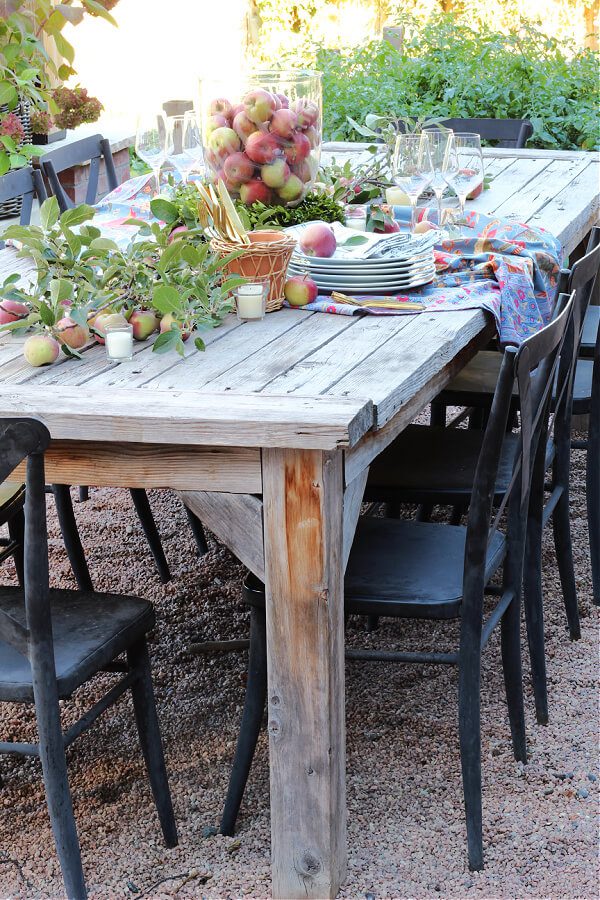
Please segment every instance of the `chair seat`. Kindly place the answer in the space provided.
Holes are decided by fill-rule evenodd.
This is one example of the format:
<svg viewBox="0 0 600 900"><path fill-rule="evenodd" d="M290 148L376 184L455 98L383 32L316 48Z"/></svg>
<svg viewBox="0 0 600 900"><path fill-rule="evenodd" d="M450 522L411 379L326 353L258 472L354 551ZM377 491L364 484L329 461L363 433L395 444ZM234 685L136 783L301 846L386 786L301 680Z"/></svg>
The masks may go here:
<svg viewBox="0 0 600 900"><path fill-rule="evenodd" d="M63 699L151 630L155 622L154 609L150 603L140 598L111 594L87 593L65 590L50 590L50 597L57 677L59 696ZM0 701L16 702L33 700L30 662L17 651L0 640ZM24 608L22 592L17 588L0 588L0 608L24 625Z"/></svg>
<svg viewBox="0 0 600 900"><path fill-rule="evenodd" d="M415 618L444 619L459 617L462 598L466 527L363 516L359 521L346 572L345 583L346 612L351 613ZM505 537L500 533L495 533L489 543L486 565L486 582L490 579L502 563L505 553Z"/></svg>
<svg viewBox="0 0 600 900"><path fill-rule="evenodd" d="M412 425L406 428L391 445L371 463L365 493L365 502L382 502L395 500L406 503L427 503L447 505L462 504L470 498L484 433L477 430ZM495 489L495 501L499 502L510 486L519 439L518 434L508 433L504 440L499 463ZM549 440L546 457L546 469L551 465L554 455L554 444Z"/></svg>
<svg viewBox="0 0 600 900"><path fill-rule="evenodd" d="M580 356L589 358L593 357L600 323L600 306L589 306L585 316L580 349Z"/></svg>
<svg viewBox="0 0 600 900"><path fill-rule="evenodd" d="M473 358L458 374L440 394L436 399L449 406L477 406L483 404L488 405L495 390L502 361L502 353L497 351L480 351ZM512 393L517 394L518 390L516 385Z"/></svg>
<svg viewBox="0 0 600 900"><path fill-rule="evenodd" d="M23 507L25 499L25 490L24 485L18 482L6 482L0 483L0 525L2 525L12 518L16 511Z"/></svg>
<svg viewBox="0 0 600 900"><path fill-rule="evenodd" d="M576 415L584 415L590 412L590 408L592 388L593 369L594 363L592 359L578 359L576 368L573 395L573 413Z"/></svg>

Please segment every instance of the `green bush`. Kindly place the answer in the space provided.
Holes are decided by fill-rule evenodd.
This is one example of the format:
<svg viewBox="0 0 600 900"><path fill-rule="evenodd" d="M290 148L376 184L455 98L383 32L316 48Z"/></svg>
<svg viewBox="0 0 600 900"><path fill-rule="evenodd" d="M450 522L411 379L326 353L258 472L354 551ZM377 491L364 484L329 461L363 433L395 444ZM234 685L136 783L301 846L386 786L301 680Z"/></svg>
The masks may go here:
<svg viewBox="0 0 600 900"><path fill-rule="evenodd" d="M527 25L510 34L496 32L484 26L477 32L454 16L438 16L423 24L405 41L402 52L397 52L389 43L376 41L346 50L313 49L313 63L323 72L324 108L324 136L326 140L357 140L358 136L348 121L348 115L362 124L367 113L392 114L402 117L472 117L529 118L535 130L528 146L567 149L600 149L600 123L598 113L598 54L588 50L575 50Z"/></svg>

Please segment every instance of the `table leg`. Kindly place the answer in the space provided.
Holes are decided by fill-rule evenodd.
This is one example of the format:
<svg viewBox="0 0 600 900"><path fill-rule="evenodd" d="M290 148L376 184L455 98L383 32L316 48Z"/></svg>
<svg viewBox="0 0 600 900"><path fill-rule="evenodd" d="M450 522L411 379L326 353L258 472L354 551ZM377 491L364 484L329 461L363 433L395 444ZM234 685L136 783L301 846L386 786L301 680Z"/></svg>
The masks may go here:
<svg viewBox="0 0 600 900"><path fill-rule="evenodd" d="M343 473L341 452L270 450L263 451L263 486L267 615L269 736L271 777L271 850L274 898L335 898L346 871L345 729L343 579L342 570Z"/></svg>

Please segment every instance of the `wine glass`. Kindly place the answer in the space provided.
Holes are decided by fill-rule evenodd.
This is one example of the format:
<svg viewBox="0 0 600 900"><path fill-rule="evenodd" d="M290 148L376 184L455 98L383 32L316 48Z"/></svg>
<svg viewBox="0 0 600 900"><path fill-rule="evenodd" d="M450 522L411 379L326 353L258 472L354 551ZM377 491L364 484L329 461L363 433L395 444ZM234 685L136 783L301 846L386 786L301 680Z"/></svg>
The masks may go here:
<svg viewBox="0 0 600 900"><path fill-rule="evenodd" d="M465 203L468 195L476 188L482 184L484 175L484 165L480 138L479 134L463 133L455 133L451 153L454 158L453 166L446 172L446 180L454 189L459 199L460 209L460 219L464 217Z"/></svg>
<svg viewBox="0 0 600 900"><path fill-rule="evenodd" d="M162 111L151 115L142 115L138 117L136 132L135 150L138 156L150 166L155 176L157 193L160 192L160 173L162 166L170 152L170 146L168 142L168 132L166 115Z"/></svg>
<svg viewBox="0 0 600 900"><path fill-rule="evenodd" d="M187 180L192 170L203 167L204 161L203 149L200 129L194 111L188 111L183 115L172 116L167 119L169 154L169 159L179 173L184 184Z"/></svg>
<svg viewBox="0 0 600 900"><path fill-rule="evenodd" d="M433 170L428 145L427 136L423 133L418 134L400 134L396 139L392 162L392 180L408 195L411 206L411 232L414 231L416 223L416 207L418 198L431 183L433 176Z"/></svg>
<svg viewBox="0 0 600 900"><path fill-rule="evenodd" d="M433 177L431 183L437 202L438 216L438 228L442 226L443 211L442 206L442 197L448 185L448 177L456 173L458 165L456 156L453 152L454 133L450 130L438 130L428 129L426 132L433 171Z"/></svg>

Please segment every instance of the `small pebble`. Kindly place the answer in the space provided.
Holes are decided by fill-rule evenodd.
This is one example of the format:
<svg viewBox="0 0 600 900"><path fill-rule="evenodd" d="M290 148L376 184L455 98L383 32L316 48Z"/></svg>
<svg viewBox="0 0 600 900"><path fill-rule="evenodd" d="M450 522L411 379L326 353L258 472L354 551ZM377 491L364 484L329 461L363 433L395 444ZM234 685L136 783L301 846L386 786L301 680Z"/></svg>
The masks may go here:
<svg viewBox="0 0 600 900"><path fill-rule="evenodd" d="M585 788L581 788L577 790L577 796L582 799L586 799L589 795L589 791Z"/></svg>
<svg viewBox="0 0 600 900"><path fill-rule="evenodd" d="M597 781L597 777L596 775L592 773L588 773L588 775L587 776L590 782L595 782Z"/></svg>
<svg viewBox="0 0 600 900"><path fill-rule="evenodd" d="M218 829L214 826L205 826L202 830L202 836L205 838L213 837L218 833Z"/></svg>

